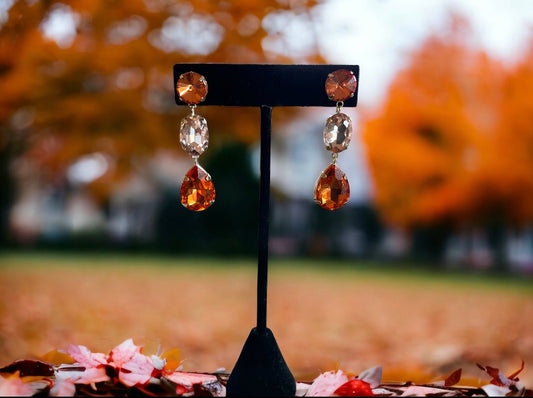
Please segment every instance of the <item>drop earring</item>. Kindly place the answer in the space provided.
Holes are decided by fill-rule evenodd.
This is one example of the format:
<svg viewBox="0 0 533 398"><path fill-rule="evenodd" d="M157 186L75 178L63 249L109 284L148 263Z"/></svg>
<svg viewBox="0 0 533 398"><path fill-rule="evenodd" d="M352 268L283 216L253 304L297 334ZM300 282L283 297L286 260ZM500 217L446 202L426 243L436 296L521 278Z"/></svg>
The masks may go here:
<svg viewBox="0 0 533 398"><path fill-rule="evenodd" d="M208 208L214 203L216 194L213 182L210 175L200 165L198 161L199 156L207 149L209 142L209 132L206 119L196 113L197 104L204 101L207 95L208 87L205 77L193 71L180 75L176 86L176 90L180 100L189 105L190 110L190 114L181 120L179 134L181 146L191 157L194 161L194 165L186 174L181 185L180 192L181 204L188 209L194 211L202 211Z"/></svg>
<svg viewBox="0 0 533 398"><path fill-rule="evenodd" d="M340 69L328 74L325 84L325 90L329 99L336 102L336 113L328 118L325 125L323 135L324 144L326 149L332 152L332 162L320 175L317 180L315 185L314 198L315 202L321 207L328 210L335 210L341 207L348 201L350 194L350 189L348 180L345 173L336 165L338 154L348 148L352 134L352 125L350 117L341 112L345 100L354 96L357 86L357 82L353 72L344 69Z"/></svg>

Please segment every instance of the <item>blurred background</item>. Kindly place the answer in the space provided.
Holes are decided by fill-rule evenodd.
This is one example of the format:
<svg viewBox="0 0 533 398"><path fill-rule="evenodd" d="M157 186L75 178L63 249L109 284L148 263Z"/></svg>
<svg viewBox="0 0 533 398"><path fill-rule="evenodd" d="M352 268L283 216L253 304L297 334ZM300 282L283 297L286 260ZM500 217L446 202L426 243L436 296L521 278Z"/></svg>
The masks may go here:
<svg viewBox="0 0 533 398"><path fill-rule="evenodd" d="M211 130L210 148L201 160L217 184L217 205L204 214L193 214L177 206L180 182L192 162L179 147L177 125L188 109L174 104L172 64L190 62L273 63L353 63L361 66L359 107L347 110L356 125L352 147L340 156L341 167L347 172L352 190L349 205L335 213L324 212L312 203L314 181L328 162L328 154L321 145L323 124L332 109L278 109L274 110L272 254L286 256L328 256L419 259L442 265L533 272L533 152L533 102L530 97L533 81L533 12L527 3L437 1L430 5L412 0L397 4L387 1L248 1L244 2L147 0L131 1L5 1L0 2L0 113L1 245L14 248L136 249L247 255L255 253L258 167L258 112L254 109L202 108Z"/></svg>
<svg viewBox="0 0 533 398"><path fill-rule="evenodd" d="M216 205L201 214L186 211L179 202L179 184L192 163L178 143L178 125L189 109L174 103L172 65L189 62L258 63L336 63L361 65L358 107L345 109L355 124L351 147L339 156L339 166L347 173L351 188L350 202L335 213L322 210L312 202L314 181L330 160L322 142L322 128L333 109L276 108L273 115L271 253L273 258L339 260L351 264L370 260L376 266L390 263L433 270L482 271L530 276L533 271L533 8L529 1L427 1L271 0L226 1L134 0L0 0L0 241L5 265L13 256L50 251L76 253L140 253L144 256L243 258L254 258L257 244L259 110L241 108L199 107L211 131L209 148L199 161L212 176L217 190ZM6 359L25 354L27 346L12 346L13 338L32 340L4 320L0 346ZM22 306L19 296L5 294L1 308L8 314L12 299ZM1 268L6 288L16 278L8 266ZM519 300L532 312L531 290ZM28 283L31 266L19 276L21 284Z"/></svg>

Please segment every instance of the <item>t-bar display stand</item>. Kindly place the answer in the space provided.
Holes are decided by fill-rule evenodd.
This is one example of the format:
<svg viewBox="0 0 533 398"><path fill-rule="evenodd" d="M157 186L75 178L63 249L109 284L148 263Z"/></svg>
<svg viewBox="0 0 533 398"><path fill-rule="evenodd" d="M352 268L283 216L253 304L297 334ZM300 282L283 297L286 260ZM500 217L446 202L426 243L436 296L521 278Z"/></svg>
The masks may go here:
<svg viewBox="0 0 533 398"><path fill-rule="evenodd" d="M296 383L283 357L272 332L267 326L267 294L270 187L271 118L273 107L286 106L308 107L312 106L331 107L333 115L335 108L335 101L328 99L325 90L325 82L328 74L339 69L352 70L358 83L354 97L344 101L344 107L356 107L359 82L359 65L284 65L262 64L175 64L174 69L174 84L175 100L178 105L187 105L180 101L175 89L179 75L190 71L197 72L206 78L208 85L207 99L198 106L218 105L224 106L259 107L261 111L260 187L259 210L257 301L257 325L252 330L232 371L227 384L227 396L295 396Z"/></svg>

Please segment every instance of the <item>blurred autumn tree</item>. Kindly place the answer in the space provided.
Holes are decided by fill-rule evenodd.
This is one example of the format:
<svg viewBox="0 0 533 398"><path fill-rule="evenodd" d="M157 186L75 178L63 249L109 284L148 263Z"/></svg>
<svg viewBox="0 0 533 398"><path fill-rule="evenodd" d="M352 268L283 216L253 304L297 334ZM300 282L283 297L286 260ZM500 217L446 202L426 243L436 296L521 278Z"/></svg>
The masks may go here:
<svg viewBox="0 0 533 398"><path fill-rule="evenodd" d="M1 211L4 232L13 189L12 170L32 167L42 180L62 185L69 166L83 155L95 153L104 158L109 166L105 174L90 184L92 194L100 201L105 201L114 185L159 150L164 149L181 153L177 140L178 113L173 94L172 64L186 62L260 63L323 62L314 44L307 46L306 51L291 52L283 27L295 21L307 20L317 0L279 1L252 0L235 2L199 0L192 1L162 0L81 0L75 2L13 0L0 31L0 183L3 188ZM205 110L210 126L218 126L216 135L221 143L224 135L246 142L257 139L257 113L242 111L236 118L234 111ZM305 32L311 39L313 32Z"/></svg>
<svg viewBox="0 0 533 398"><path fill-rule="evenodd" d="M387 99L379 115L367 121L364 133L371 170L375 183L377 205L388 222L405 227L412 232L421 231L426 246L435 257L441 257L448 236L454 230L478 227L487 228L498 264L503 261L503 228L524 225L533 221L533 205L531 200L533 189L533 104L531 97L533 86L533 51L516 70L507 70L497 61L468 45L469 26L462 18L455 16L448 32L429 37L412 55L408 67L398 72L389 90Z"/></svg>

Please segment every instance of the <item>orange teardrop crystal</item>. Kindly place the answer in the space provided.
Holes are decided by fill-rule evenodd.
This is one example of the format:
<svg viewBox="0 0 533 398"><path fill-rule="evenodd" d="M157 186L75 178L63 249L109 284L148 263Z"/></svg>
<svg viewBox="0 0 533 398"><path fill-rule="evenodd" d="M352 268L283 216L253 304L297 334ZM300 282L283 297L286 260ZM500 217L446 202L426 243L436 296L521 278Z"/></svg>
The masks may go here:
<svg viewBox="0 0 533 398"><path fill-rule="evenodd" d="M202 211L208 208L214 203L216 194L213 182L210 175L199 165L195 165L187 172L182 183L180 191L181 201L182 205L188 209L194 211Z"/></svg>
<svg viewBox="0 0 533 398"><path fill-rule="evenodd" d="M316 203L321 207L328 210L335 210L343 206L348 201L350 193L350 189L348 181L344 172L334 164L332 164L324 170L316 181L314 198Z"/></svg>

